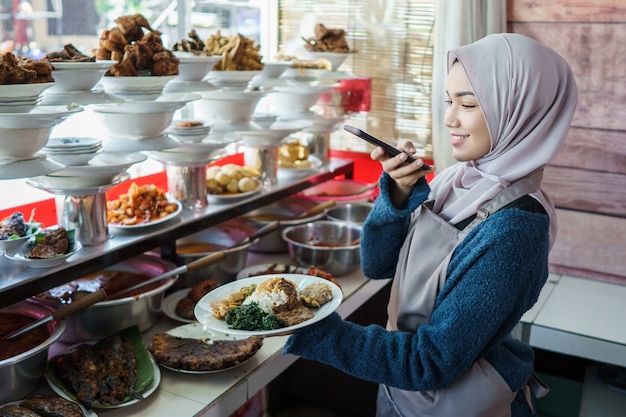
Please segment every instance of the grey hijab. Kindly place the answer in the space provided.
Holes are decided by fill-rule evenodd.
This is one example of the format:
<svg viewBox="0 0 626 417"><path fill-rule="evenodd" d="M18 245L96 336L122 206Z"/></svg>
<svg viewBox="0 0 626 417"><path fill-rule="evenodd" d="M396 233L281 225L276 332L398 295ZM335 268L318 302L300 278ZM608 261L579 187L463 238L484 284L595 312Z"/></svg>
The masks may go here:
<svg viewBox="0 0 626 417"><path fill-rule="evenodd" d="M458 163L446 169L436 176L431 183L432 194L436 199L433 211L453 224L458 222L476 213L478 209L513 182L545 167L555 156L565 141L577 103L578 91L571 69L565 60L553 50L523 35L507 33L489 35L476 42L448 51L448 70L457 61L462 65L485 117L491 140L491 150L479 160ZM556 216L554 206L548 196L539 189L530 195L538 200L550 216L550 245L554 244L557 228Z"/></svg>

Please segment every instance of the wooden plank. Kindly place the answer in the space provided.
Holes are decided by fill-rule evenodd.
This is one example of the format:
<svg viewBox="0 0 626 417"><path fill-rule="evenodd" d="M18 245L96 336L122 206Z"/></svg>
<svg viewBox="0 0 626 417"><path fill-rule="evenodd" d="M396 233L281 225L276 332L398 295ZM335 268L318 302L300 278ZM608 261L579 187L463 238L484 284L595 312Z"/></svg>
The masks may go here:
<svg viewBox="0 0 626 417"><path fill-rule="evenodd" d="M626 22L626 2L620 0L507 0L507 20L518 22Z"/></svg>
<svg viewBox="0 0 626 417"><path fill-rule="evenodd" d="M552 166L570 167L574 167L591 171L595 171L626 174L626 131L611 131L594 129L578 128L573 127L570 130L564 146L552 162Z"/></svg>
<svg viewBox="0 0 626 417"><path fill-rule="evenodd" d="M597 172L590 173L589 171L577 168L548 166L544 172L542 187L548 194L558 208L563 208L609 215L626 218L626 175Z"/></svg>
<svg viewBox="0 0 626 417"><path fill-rule="evenodd" d="M553 48L569 62L576 79L579 90L579 101L572 125L575 126L608 130L623 131L626 118L626 73L626 56L624 50L626 43L626 27L622 25L576 23L570 24L527 23L513 23L508 26L510 31L526 35Z"/></svg>
<svg viewBox="0 0 626 417"><path fill-rule="evenodd" d="M549 258L552 272L563 273L563 270L577 271L576 276L593 279L620 280L626 283L626 244L624 238L626 234L626 218L619 218L575 211L557 209L559 229L556 241Z"/></svg>

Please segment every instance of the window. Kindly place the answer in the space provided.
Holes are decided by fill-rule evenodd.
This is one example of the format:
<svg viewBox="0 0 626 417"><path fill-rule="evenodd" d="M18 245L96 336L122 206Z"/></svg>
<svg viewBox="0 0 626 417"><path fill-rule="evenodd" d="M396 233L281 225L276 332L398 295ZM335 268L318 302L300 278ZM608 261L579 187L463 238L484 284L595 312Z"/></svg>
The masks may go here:
<svg viewBox="0 0 626 417"><path fill-rule="evenodd" d="M287 54L303 45L302 37L312 36L316 22L331 28L341 28L347 32L349 46L357 52L342 67L359 76L372 78L371 112L350 115L350 122L393 144L401 139L408 139L423 147L424 156L431 157L431 124L430 93L432 73L432 48L435 7L435 0L400 0L392 2L368 0L339 1L335 0L280 0L279 5L279 49ZM369 151L369 145L343 132L335 132L331 138L331 148L359 151Z"/></svg>

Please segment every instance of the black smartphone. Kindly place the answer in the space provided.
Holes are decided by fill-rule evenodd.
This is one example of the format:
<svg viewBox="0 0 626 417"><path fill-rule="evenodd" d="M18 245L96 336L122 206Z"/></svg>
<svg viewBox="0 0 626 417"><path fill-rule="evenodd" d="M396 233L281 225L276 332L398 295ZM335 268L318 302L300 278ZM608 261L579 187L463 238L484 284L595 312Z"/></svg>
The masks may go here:
<svg viewBox="0 0 626 417"><path fill-rule="evenodd" d="M395 156L402 152L398 149L373 136L366 132L356 127L351 125L345 124L343 129L363 139L376 146L379 146L383 148L387 154L391 156ZM408 155L406 162L411 164L416 159L409 155ZM429 170L431 166L425 164L419 169Z"/></svg>

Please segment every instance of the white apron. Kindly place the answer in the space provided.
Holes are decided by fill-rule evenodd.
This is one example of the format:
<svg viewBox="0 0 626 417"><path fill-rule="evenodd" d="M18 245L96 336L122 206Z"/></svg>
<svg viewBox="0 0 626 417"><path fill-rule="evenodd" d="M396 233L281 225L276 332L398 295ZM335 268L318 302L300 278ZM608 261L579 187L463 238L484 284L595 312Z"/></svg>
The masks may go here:
<svg viewBox="0 0 626 417"><path fill-rule="evenodd" d="M480 209L475 219L461 231L432 212L432 200L423 204L413 213L407 237L400 251L397 269L393 282L388 307L388 330L416 331L421 324L428 322L434 307L436 298L446 279L447 268L453 252L457 245L472 229L489 215L521 197L537 190L543 173L539 171L513 183ZM477 417L481 416L498 417L511 415L511 404L516 395L497 371L484 359L480 357L460 379L446 389L434 391L409 391L381 385L379 391L376 417L449 416ZM529 392L525 388L525 395L530 404Z"/></svg>

